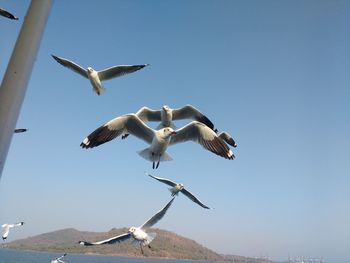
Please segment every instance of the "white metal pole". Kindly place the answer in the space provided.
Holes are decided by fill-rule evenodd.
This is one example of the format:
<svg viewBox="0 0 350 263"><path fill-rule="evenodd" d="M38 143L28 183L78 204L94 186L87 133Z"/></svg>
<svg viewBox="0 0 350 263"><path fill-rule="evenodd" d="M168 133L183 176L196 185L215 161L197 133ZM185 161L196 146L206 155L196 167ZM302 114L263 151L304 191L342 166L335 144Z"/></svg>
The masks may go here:
<svg viewBox="0 0 350 263"><path fill-rule="evenodd" d="M39 48L45 25L49 15L52 4L52 0L32 0L23 23L20 33L18 37L0 88L0 180L6 159L6 158L19 114L33 66Z"/></svg>

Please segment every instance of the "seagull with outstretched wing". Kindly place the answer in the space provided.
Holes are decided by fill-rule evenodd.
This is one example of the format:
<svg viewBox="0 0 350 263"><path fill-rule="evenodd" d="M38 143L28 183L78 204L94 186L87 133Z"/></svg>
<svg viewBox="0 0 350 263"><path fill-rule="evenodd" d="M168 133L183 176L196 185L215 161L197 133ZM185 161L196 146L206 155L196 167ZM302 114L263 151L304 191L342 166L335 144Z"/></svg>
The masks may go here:
<svg viewBox="0 0 350 263"><path fill-rule="evenodd" d="M16 227L21 226L25 223L23 222L18 222L20 223L10 224L3 224L2 227L3 228L2 239L5 241L7 238L9 234L10 229Z"/></svg>
<svg viewBox="0 0 350 263"><path fill-rule="evenodd" d="M112 244L119 243L126 240L130 238L134 238L134 244L139 244L142 255L144 252L142 246L147 246L151 249L150 244L156 236L156 233L147 233L146 230L154 225L163 218L165 214L171 205L175 198L172 198L169 203L152 217L139 227L135 227L133 226L129 228L128 232L105 240L95 242L79 241L79 244L86 246L101 245L108 244Z"/></svg>
<svg viewBox="0 0 350 263"><path fill-rule="evenodd" d="M153 176L151 174L145 173L149 176L161 182L170 186L172 187L168 189L170 190L172 196L178 195L179 192L183 193L186 196L191 200L196 203L202 207L206 209L210 209L211 208L205 205L189 191L186 189L182 183L177 183L165 178L164 178Z"/></svg>
<svg viewBox="0 0 350 263"><path fill-rule="evenodd" d="M67 253L63 254L63 255L52 260L51 259L51 263L65 263L62 259L68 254Z"/></svg>
<svg viewBox="0 0 350 263"><path fill-rule="evenodd" d="M201 122L208 126L211 130L218 131L214 129L214 125L208 118L192 105L188 104L183 107L175 109L170 108L169 106L165 105L159 110L154 110L147 107L143 107L135 113L143 122L161 122L157 128L158 129L169 127L176 129L175 125L174 125L173 121L177 120L188 119L197 120L195 121ZM129 134L125 134L122 138L126 138Z"/></svg>
<svg viewBox="0 0 350 263"><path fill-rule="evenodd" d="M89 79L92 85L95 92L99 95L105 90L102 85L102 81L107 80L129 74L139 70L149 65L150 64L132 65L119 65L98 71L97 71L91 67L84 68L74 62L67 59L52 55L53 58L59 63L84 77Z"/></svg>
<svg viewBox="0 0 350 263"><path fill-rule="evenodd" d="M180 129L175 131L170 127L163 128L159 130L155 130L146 125L136 114L126 114L111 120L94 131L84 139L80 145L83 148L92 148L112 140L127 133L135 136L143 140L151 146L138 152L140 156L153 163L152 167L157 169L161 161L173 160L166 151L169 145L187 141L193 141L199 143L206 149L226 159L234 159L234 155L223 139L220 138L214 131L204 124L198 121L194 121Z"/></svg>

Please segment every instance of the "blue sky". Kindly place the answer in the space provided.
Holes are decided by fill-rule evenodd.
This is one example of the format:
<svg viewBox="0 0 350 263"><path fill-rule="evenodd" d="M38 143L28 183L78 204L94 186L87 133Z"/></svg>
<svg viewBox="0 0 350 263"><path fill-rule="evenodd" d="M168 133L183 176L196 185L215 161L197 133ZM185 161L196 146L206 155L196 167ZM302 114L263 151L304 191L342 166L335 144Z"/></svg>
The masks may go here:
<svg viewBox="0 0 350 263"><path fill-rule="evenodd" d="M349 179L350 113L350 33L350 2L344 1L104 1L100 5L93 1L62 1L53 5L17 125L30 129L27 133L14 135L0 185L0 222L26 221L25 227L12 233L11 240L67 227L95 231L106 231L112 228L139 225L164 206L171 197L165 186L143 175L145 171L184 183L204 202L216 209L207 211L180 196L157 227L166 229L188 237L218 252L252 256L268 256L276 260L285 260L289 256L322 257L329 261L346 262L350 260L347 246L350 235ZM145 142L129 137L125 142L119 139L94 149L84 150L79 147L80 142L97 127L116 116L136 111L141 107L159 108L166 104L175 109L189 103L198 108L212 120L218 129L227 131L236 139L238 146L234 151L237 159L230 161L220 158L192 143L177 145L167 150L174 161L161 164L158 170L152 171L151 164L138 156L135 152L146 147ZM98 70L118 64L151 64L135 74L104 82L106 91L100 98L94 94L88 81L55 62L50 53L71 59L85 67L91 66ZM0 1L0 5L20 17L20 21L1 20L0 61L0 75L4 73L30 1ZM187 122L177 122L178 128Z"/></svg>

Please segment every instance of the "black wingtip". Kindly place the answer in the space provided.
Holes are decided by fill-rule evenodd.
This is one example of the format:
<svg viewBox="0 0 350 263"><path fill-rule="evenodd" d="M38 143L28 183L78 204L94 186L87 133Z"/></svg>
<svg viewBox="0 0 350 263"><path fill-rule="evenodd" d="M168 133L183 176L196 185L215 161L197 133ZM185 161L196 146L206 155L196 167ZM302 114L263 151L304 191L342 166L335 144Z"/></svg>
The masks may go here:
<svg viewBox="0 0 350 263"><path fill-rule="evenodd" d="M27 131L27 129L21 128L17 129L16 130L15 128L14 133L22 133Z"/></svg>
<svg viewBox="0 0 350 263"><path fill-rule="evenodd" d="M204 117L201 117L199 121L203 123L215 132L218 130L215 129L214 131L214 125L206 116L202 116Z"/></svg>
<svg viewBox="0 0 350 263"><path fill-rule="evenodd" d="M52 54L51 55L55 61L61 64L61 62L59 58L59 57L56 56Z"/></svg>

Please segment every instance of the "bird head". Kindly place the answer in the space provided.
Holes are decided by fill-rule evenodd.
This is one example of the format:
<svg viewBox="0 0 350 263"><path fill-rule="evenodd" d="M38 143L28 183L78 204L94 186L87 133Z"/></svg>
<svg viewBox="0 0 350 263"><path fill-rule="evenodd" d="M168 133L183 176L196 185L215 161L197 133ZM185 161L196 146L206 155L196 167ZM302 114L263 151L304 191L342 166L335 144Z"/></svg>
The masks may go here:
<svg viewBox="0 0 350 263"><path fill-rule="evenodd" d="M178 184L174 187L180 191L183 189L184 189L184 185L181 183Z"/></svg>
<svg viewBox="0 0 350 263"><path fill-rule="evenodd" d="M135 232L136 228L134 227L130 227L128 231L130 233L131 233Z"/></svg>
<svg viewBox="0 0 350 263"><path fill-rule="evenodd" d="M168 112L170 110L169 106L165 105L161 108L166 112Z"/></svg>
<svg viewBox="0 0 350 263"><path fill-rule="evenodd" d="M163 128L162 131L162 135L164 138L168 138L176 134L176 131L170 127L165 127L167 128Z"/></svg>
<svg viewBox="0 0 350 263"><path fill-rule="evenodd" d="M90 73L94 72L94 69L91 67L87 67L87 71Z"/></svg>

